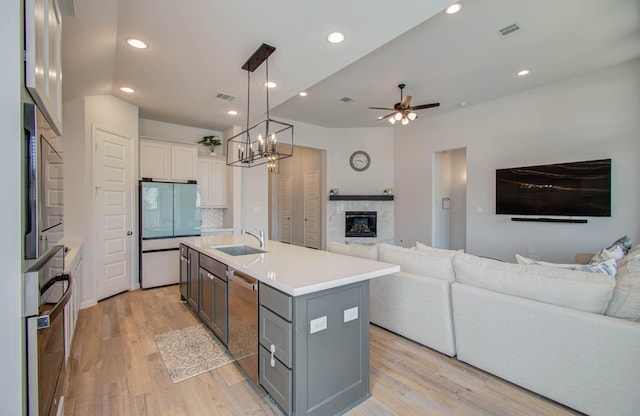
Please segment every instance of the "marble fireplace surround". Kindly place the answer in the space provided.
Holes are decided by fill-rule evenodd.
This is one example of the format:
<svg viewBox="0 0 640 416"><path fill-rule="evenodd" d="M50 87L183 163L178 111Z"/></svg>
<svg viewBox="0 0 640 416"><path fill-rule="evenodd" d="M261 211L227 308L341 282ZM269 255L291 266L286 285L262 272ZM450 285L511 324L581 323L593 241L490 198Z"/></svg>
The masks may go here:
<svg viewBox="0 0 640 416"><path fill-rule="evenodd" d="M351 242L366 244L380 242L393 243L394 233L394 200L329 200L327 207L327 217L328 225L327 242L336 242L347 243ZM345 237L345 211L377 211L377 237Z"/></svg>

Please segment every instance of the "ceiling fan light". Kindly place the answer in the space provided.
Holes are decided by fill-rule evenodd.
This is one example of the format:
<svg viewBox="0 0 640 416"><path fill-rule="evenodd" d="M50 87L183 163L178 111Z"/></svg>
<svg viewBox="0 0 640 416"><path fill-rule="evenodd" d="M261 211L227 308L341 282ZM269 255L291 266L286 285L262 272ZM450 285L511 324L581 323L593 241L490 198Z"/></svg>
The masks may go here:
<svg viewBox="0 0 640 416"><path fill-rule="evenodd" d="M396 121L400 121L403 117L403 114L400 112L396 112L394 116L394 117Z"/></svg>
<svg viewBox="0 0 640 416"><path fill-rule="evenodd" d="M392 116L391 117L390 116L388 120L393 126L396 122L396 119Z"/></svg>
<svg viewBox="0 0 640 416"><path fill-rule="evenodd" d="M412 112L409 112L407 115L408 119L412 121L415 120L417 116L416 113Z"/></svg>
<svg viewBox="0 0 640 416"><path fill-rule="evenodd" d="M401 123L403 124L401 125L405 125L409 124L409 119L407 117L403 117Z"/></svg>

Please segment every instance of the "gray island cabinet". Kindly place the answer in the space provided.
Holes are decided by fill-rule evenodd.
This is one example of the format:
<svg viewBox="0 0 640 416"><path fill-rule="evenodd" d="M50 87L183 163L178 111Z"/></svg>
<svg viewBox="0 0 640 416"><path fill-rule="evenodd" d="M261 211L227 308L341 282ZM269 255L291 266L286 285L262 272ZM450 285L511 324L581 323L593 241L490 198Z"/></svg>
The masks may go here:
<svg viewBox="0 0 640 416"><path fill-rule="evenodd" d="M190 276L189 267L181 268L187 274L184 281L199 285L197 305L188 302L195 312L227 346L226 332L221 332L222 322L233 325L233 320L226 320L229 312L226 308L233 303L225 296L234 296L223 284L215 285L220 274L233 275L233 271L257 279L255 346L258 386L270 396L287 415L319 415L342 414L369 397L369 279L399 271L398 266L270 241L266 242L262 252L232 256L216 248L257 244L248 236L228 235L184 238L181 242L188 260L192 252L199 253L199 273ZM189 290L180 291L184 301L189 301ZM225 321L220 318L224 311Z"/></svg>

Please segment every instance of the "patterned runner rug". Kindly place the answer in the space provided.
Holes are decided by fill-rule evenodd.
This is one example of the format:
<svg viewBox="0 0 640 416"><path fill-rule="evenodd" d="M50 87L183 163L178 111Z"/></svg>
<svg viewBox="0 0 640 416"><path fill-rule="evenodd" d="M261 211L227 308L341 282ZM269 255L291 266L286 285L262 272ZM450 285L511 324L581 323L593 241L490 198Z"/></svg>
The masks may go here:
<svg viewBox="0 0 640 416"><path fill-rule="evenodd" d="M168 371L173 384L233 362L234 360L217 338L203 324L193 326L154 336L157 344Z"/></svg>

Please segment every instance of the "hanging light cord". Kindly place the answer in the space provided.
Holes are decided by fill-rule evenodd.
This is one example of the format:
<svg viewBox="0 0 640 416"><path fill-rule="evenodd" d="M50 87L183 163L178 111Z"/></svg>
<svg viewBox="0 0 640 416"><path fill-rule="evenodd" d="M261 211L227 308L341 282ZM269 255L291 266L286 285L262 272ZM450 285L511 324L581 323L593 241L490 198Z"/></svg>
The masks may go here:
<svg viewBox="0 0 640 416"><path fill-rule="evenodd" d="M266 137L269 137L269 122L270 118L269 109L269 89L268 85L269 79L269 58L267 55L266 62L266 83L268 84L265 84L266 88L266 108L267 106L266 117L267 121L265 134L266 132Z"/></svg>
<svg viewBox="0 0 640 416"><path fill-rule="evenodd" d="M250 143L249 123L249 121L250 113L249 115L250 105L250 77L251 71L247 70L248 79L247 86L248 84L247 93L247 114L246 121L247 134L246 143L248 147Z"/></svg>

